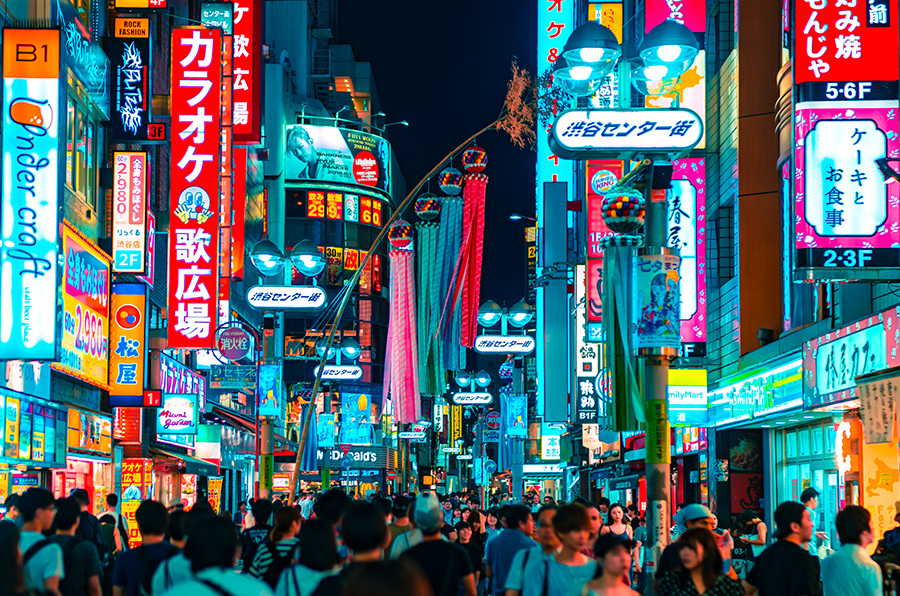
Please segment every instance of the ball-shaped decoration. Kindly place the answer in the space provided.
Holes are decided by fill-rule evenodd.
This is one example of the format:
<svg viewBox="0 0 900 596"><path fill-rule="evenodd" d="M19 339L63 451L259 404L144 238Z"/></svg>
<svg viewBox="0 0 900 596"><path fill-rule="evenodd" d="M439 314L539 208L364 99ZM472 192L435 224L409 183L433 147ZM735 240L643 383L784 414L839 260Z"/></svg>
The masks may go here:
<svg viewBox="0 0 900 596"><path fill-rule="evenodd" d="M441 201L439 197L429 192L425 192L416 201L414 209L417 216L424 220L429 221L436 219L439 216L441 208Z"/></svg>
<svg viewBox="0 0 900 596"><path fill-rule="evenodd" d="M501 364L499 368L499 376L501 381L504 385L510 383L513 379L514 365L512 361L508 360Z"/></svg>
<svg viewBox="0 0 900 596"><path fill-rule="evenodd" d="M614 186L605 194L602 206L603 218L609 228L619 234L632 234L644 224L645 206L643 195L640 191L633 188Z"/></svg>
<svg viewBox="0 0 900 596"><path fill-rule="evenodd" d="M391 225L388 233L390 242L393 248L400 250L412 250L413 246L413 230L411 225L404 220L400 219Z"/></svg>
<svg viewBox="0 0 900 596"><path fill-rule="evenodd" d="M438 177L438 182L442 191L448 195L455 196L459 194L462 188L462 180L463 176L460 171L452 167L448 167L441 171Z"/></svg>
<svg viewBox="0 0 900 596"><path fill-rule="evenodd" d="M476 145L474 145L465 150L462 156L462 164L465 170L470 173L478 173L483 171L487 164L487 155L484 149Z"/></svg>

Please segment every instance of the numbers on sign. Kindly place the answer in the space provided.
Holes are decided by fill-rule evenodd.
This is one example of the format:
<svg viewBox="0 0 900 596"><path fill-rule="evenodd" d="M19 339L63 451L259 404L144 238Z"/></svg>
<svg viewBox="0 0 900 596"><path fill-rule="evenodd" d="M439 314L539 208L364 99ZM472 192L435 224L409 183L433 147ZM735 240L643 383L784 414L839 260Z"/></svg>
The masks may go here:
<svg viewBox="0 0 900 596"><path fill-rule="evenodd" d="M835 260L837 257L837 251L833 250L827 250L823 253L826 259L824 265L826 267L832 267L836 266Z"/></svg>

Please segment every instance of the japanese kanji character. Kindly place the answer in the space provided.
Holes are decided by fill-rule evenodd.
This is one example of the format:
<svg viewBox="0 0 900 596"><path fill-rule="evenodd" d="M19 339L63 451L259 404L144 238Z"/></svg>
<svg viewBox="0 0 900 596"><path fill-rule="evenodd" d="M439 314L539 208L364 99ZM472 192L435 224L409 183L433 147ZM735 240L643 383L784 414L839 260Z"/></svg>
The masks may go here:
<svg viewBox="0 0 900 596"><path fill-rule="evenodd" d="M816 78L820 78L822 74L829 72L830 68L830 65L821 59L816 59L810 62L808 69L813 72Z"/></svg>
<svg viewBox="0 0 900 596"><path fill-rule="evenodd" d="M119 363L116 381L117 384L126 385L136 385L137 383L136 375L137 371L137 363Z"/></svg>
<svg viewBox="0 0 900 596"><path fill-rule="evenodd" d="M673 127L672 125L669 135L670 137L675 136L684 136L691 130L694 125L694 122L690 120L682 120L677 122Z"/></svg>
<svg viewBox="0 0 900 596"><path fill-rule="evenodd" d="M200 107L196 114L180 114L178 120L183 123L187 123L187 126L179 133L180 139L185 140L193 135L193 143L200 145L204 143L205 139L205 125L213 123L213 116L205 114L205 108Z"/></svg>
<svg viewBox="0 0 900 596"><path fill-rule="evenodd" d="M181 66L185 68L192 64L197 60L197 66L205 69L211 65L213 54L213 38L202 38L200 30L196 29L192 31L192 37L188 38L182 38L180 42L182 46L191 46L188 54L184 59L180 61ZM198 57L201 46L204 51L203 58L198 60Z"/></svg>
<svg viewBox="0 0 900 596"><path fill-rule="evenodd" d="M867 131L860 131L858 128L854 128L854 132L852 133L851 138L855 139L852 145L857 145L862 139L863 135L867 134Z"/></svg>
<svg viewBox="0 0 900 596"><path fill-rule="evenodd" d="M640 132L636 135L641 136L650 132L655 128L657 123L653 122L645 121L640 127Z"/></svg>
<svg viewBox="0 0 900 596"><path fill-rule="evenodd" d="M837 205L843 205L842 197L844 193L837 188L838 187L834 187L825 194L826 200L826 206Z"/></svg>
<svg viewBox="0 0 900 596"><path fill-rule="evenodd" d="M120 335L120 338L115 349L115 354L122 358L130 358L137 357L141 354L138 349L140 344L139 340L130 339Z"/></svg>
<svg viewBox="0 0 900 596"><path fill-rule="evenodd" d="M873 4L869 6L868 20L870 25L886 25L888 22L888 12L887 5L883 3L879 4Z"/></svg>
<svg viewBox="0 0 900 596"><path fill-rule="evenodd" d="M249 75L249 70L245 69L235 68L233 72L234 74L233 90L249 90L249 86L247 81L244 77L245 75Z"/></svg>
<svg viewBox="0 0 900 596"><path fill-rule="evenodd" d="M244 35L236 35L234 38L233 48L234 48L234 58L249 57L249 48L250 38Z"/></svg>
<svg viewBox="0 0 900 596"><path fill-rule="evenodd" d="M821 34L828 30L828 25L821 26L816 20L818 15L817 11L813 11L810 16L803 30L803 35L809 35L810 31L814 30L816 34Z"/></svg>
<svg viewBox="0 0 900 596"><path fill-rule="evenodd" d="M830 182L838 182L842 179L843 171L842 169L835 168L832 166L830 166L826 175L826 180Z"/></svg>
<svg viewBox="0 0 900 596"><path fill-rule="evenodd" d="M854 173L850 177L851 182L857 183L859 187L863 187L863 181L867 180L867 176L864 172L860 172L858 169L854 169Z"/></svg>
<svg viewBox="0 0 900 596"><path fill-rule="evenodd" d="M201 174L204 162L214 162L214 156L210 154L197 154L193 145L188 145L184 155L177 165L179 169L184 170L193 161L193 167L191 171L184 179L191 184Z"/></svg>
<svg viewBox="0 0 900 596"><path fill-rule="evenodd" d="M581 134L587 123L588 122L582 121L578 121L569 124L560 136L565 137L577 137L581 136Z"/></svg>
<svg viewBox="0 0 900 596"><path fill-rule="evenodd" d="M843 212L840 210L827 210L826 215L825 222L827 226L834 228L843 224L844 222Z"/></svg>
<svg viewBox="0 0 900 596"><path fill-rule="evenodd" d="M581 136L587 138L592 138L596 136L602 129L602 124L598 122L589 122L585 127Z"/></svg>
<svg viewBox="0 0 900 596"><path fill-rule="evenodd" d="M819 58L824 55L827 50L827 46L823 44L819 50L815 51L813 48L813 37L807 37L807 56L814 59ZM821 42L825 42L827 38L825 36L821 36L817 39Z"/></svg>
<svg viewBox="0 0 900 596"><path fill-rule="evenodd" d="M548 26L547 31L549 34L548 38L553 39L559 36L564 28L565 28L565 24L558 24L552 21L551 20L551 24Z"/></svg>
<svg viewBox="0 0 900 596"><path fill-rule="evenodd" d="M837 50L835 54L835 58L852 58L857 59L861 57L861 44L860 37L855 35L839 35L835 40Z"/></svg>
<svg viewBox="0 0 900 596"><path fill-rule="evenodd" d="M233 24L235 25L240 24L245 13L249 11L249 6L241 6L239 2L235 2L233 10L234 12L234 19Z"/></svg>
<svg viewBox="0 0 900 596"><path fill-rule="evenodd" d="M183 268L178 270L178 282L175 297L179 300L184 300L197 299L208 300L210 295L204 284L200 282L200 276L212 274L212 269L201 269L195 266L188 268ZM187 278L187 287L185 287L185 282Z"/></svg>
<svg viewBox="0 0 900 596"><path fill-rule="evenodd" d="M180 302L175 312L176 322L173 328L187 338L204 338L209 336L211 324L208 304L204 303L187 303Z"/></svg>
<svg viewBox="0 0 900 596"><path fill-rule="evenodd" d="M212 81L208 79L208 74L203 71L185 71L183 79L179 80L179 87L186 88L199 88L200 90L196 95L187 101L189 106L194 107L204 100L213 86Z"/></svg>
<svg viewBox="0 0 900 596"><path fill-rule="evenodd" d="M837 11L841 17L834 23L837 29L842 31L849 28L849 32L851 33L860 26L858 18L849 10Z"/></svg>
<svg viewBox="0 0 900 596"><path fill-rule="evenodd" d="M208 233L201 229L186 229L176 229L176 259L185 263L194 264L202 261L209 263L211 258L206 249L211 246L212 236Z"/></svg>

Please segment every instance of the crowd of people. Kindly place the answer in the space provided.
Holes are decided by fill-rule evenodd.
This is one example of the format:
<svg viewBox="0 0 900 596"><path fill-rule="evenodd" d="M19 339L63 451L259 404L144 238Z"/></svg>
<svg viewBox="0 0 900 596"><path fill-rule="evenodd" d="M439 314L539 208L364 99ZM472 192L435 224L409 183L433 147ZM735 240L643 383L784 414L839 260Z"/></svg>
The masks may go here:
<svg viewBox="0 0 900 596"><path fill-rule="evenodd" d="M571 503L556 503L549 497L530 496L522 503L492 502L485 510L471 494L441 497L433 492L356 501L339 489L304 495L295 506L265 499L242 503L237 513L217 515L208 502L200 501L188 511L146 499L134 513L141 544L129 549L129 529L113 495L107 496L105 514L93 517L86 491L74 491L69 498L57 499L46 489L33 487L7 504L8 514L0 525L0 596L635 596L652 585L658 596L820 596L874 596L882 593L882 570L866 550L875 541L869 511L851 504L838 513L835 523L843 547L823 559L810 553L815 537L812 501L781 503L774 513L776 527L769 545L768 529L755 510L744 511L739 539L753 548L753 565L741 580L732 564L733 539L704 505L678 506L672 540L653 569L650 565L648 529L637 509L600 499L596 504L580 498ZM900 530L886 535L883 548L900 547Z"/></svg>

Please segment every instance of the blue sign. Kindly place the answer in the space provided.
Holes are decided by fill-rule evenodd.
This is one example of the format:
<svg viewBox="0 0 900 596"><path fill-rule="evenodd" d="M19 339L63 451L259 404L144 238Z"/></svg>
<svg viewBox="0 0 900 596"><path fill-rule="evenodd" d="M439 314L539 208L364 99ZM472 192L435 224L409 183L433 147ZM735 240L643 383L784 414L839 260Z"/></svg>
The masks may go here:
<svg viewBox="0 0 900 596"><path fill-rule="evenodd" d="M490 459L484 460L484 469L488 474L492 474L497 471L497 463Z"/></svg>
<svg viewBox="0 0 900 596"><path fill-rule="evenodd" d="M317 428L318 440L318 447L324 449L330 449L335 447L335 414L318 414Z"/></svg>
<svg viewBox="0 0 900 596"><path fill-rule="evenodd" d="M161 407L157 410L157 435L196 435L198 416L196 394L164 394Z"/></svg>
<svg viewBox="0 0 900 596"><path fill-rule="evenodd" d="M372 443L373 423L371 409L371 394L342 392L341 429L341 442L348 444L368 444Z"/></svg>
<svg viewBox="0 0 900 596"><path fill-rule="evenodd" d="M349 468L352 466L353 460L352 458L348 456L344 456L341 460L341 466L344 468Z"/></svg>
<svg viewBox="0 0 900 596"><path fill-rule="evenodd" d="M524 438L527 437L527 395L509 395L506 411L507 413L506 430L507 436Z"/></svg>
<svg viewBox="0 0 900 596"><path fill-rule="evenodd" d="M282 369L281 365L266 364L259 366L257 397L257 415L263 416L280 417L282 412L281 404L282 392Z"/></svg>

